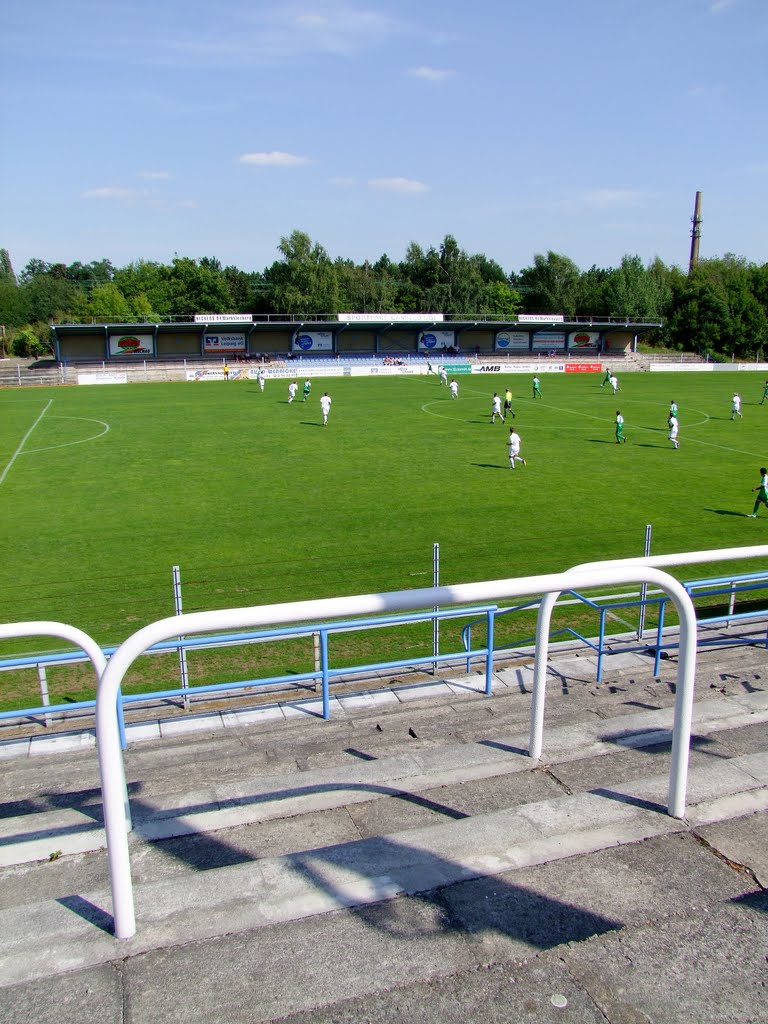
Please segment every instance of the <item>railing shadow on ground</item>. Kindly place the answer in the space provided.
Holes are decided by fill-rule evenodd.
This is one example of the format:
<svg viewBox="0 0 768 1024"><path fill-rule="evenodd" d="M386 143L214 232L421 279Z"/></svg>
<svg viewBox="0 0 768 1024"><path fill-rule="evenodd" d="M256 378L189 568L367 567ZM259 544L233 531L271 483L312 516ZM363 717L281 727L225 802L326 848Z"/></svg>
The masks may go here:
<svg viewBox="0 0 768 1024"><path fill-rule="evenodd" d="M377 836L289 854L279 858L290 874L307 884L305 909L308 917L329 910L349 909L371 929L393 936L430 938L449 933L475 935L492 932L542 951L569 941L578 941L623 927L623 922L513 883L497 874L491 875L441 855L408 844L401 836ZM262 859L221 834L195 833L156 843L159 851L198 872L241 865ZM373 785L346 787L401 799L455 821L467 820L470 816L447 805L389 787ZM112 932L111 913L77 893L58 898L58 902L101 931ZM404 924L401 898L414 899L437 912L428 925L423 922ZM311 786L255 797L255 801L338 788ZM205 809L204 804L182 809L186 813ZM134 802L134 814L138 818L142 809ZM317 906L313 904L313 893L321 898ZM447 900L445 890L450 886L453 895Z"/></svg>

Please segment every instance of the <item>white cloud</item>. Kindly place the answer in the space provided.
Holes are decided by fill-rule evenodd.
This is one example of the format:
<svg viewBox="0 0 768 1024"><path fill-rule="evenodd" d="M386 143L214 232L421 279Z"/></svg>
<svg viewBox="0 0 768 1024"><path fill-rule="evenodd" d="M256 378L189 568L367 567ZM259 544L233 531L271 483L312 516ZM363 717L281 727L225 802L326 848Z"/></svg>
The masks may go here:
<svg viewBox="0 0 768 1024"><path fill-rule="evenodd" d="M687 94L693 98L712 96L720 96L725 92L725 88L721 85L711 86L697 85L688 89Z"/></svg>
<svg viewBox="0 0 768 1024"><path fill-rule="evenodd" d="M414 194L428 191L428 186L422 182L402 177L382 177L368 180L368 185L373 188Z"/></svg>
<svg viewBox="0 0 768 1024"><path fill-rule="evenodd" d="M80 198L87 199L105 199L134 200L147 198L148 192L135 189L117 186L104 186L86 190L80 194Z"/></svg>
<svg viewBox="0 0 768 1024"><path fill-rule="evenodd" d="M258 166L292 167L305 165L311 162L308 157L302 156L280 151L271 151L269 152L261 152L247 153L243 154L238 158L240 163Z"/></svg>
<svg viewBox="0 0 768 1024"><path fill-rule="evenodd" d="M168 171L160 170L157 171L147 170L137 172L137 176L146 180L166 180L170 179L170 174Z"/></svg>
<svg viewBox="0 0 768 1024"><path fill-rule="evenodd" d="M183 209L196 209L198 205L197 201L189 199L190 200L180 200L175 203L175 207Z"/></svg>
<svg viewBox="0 0 768 1024"><path fill-rule="evenodd" d="M456 75L454 69L443 69L426 66L419 66L408 71L409 76L423 79L432 82L441 82Z"/></svg>
<svg viewBox="0 0 768 1024"><path fill-rule="evenodd" d="M737 1L735 0L712 0L709 6L710 13L717 14L731 6Z"/></svg>
<svg viewBox="0 0 768 1024"><path fill-rule="evenodd" d="M613 189L602 188L585 191L578 197L584 205L605 208L613 208L623 206L637 206L646 197L645 193L639 191L626 189Z"/></svg>
<svg viewBox="0 0 768 1024"><path fill-rule="evenodd" d="M255 5L236 5L212 27L206 25L206 31L182 30L173 40L165 40L162 48L156 46L154 52L145 48L145 53L155 62L173 65L180 62L220 65L266 63L278 62L316 54L348 57L384 43L397 34L407 31L406 27L394 19L375 10L358 9L346 4L325 4L318 11L306 11L290 2L254 10Z"/></svg>

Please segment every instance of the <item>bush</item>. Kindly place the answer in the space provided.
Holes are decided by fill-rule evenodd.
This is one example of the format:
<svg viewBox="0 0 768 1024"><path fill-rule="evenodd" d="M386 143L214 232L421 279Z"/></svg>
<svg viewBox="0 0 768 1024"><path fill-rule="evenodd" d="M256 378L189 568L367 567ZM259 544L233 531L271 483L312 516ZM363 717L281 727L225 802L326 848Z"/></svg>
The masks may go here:
<svg viewBox="0 0 768 1024"><path fill-rule="evenodd" d="M28 325L13 333L10 342L10 354L20 358L38 358L52 354L52 347L49 339L50 333L48 326L44 324Z"/></svg>

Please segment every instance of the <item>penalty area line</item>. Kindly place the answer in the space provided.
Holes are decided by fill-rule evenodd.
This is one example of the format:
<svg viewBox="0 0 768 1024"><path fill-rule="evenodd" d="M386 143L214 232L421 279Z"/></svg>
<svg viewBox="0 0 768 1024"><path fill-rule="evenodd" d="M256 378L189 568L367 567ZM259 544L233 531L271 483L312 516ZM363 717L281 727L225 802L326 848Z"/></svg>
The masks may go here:
<svg viewBox="0 0 768 1024"><path fill-rule="evenodd" d="M18 457L22 453L25 443L51 406L53 400L50 399L40 414L24 436L10 460L0 475L0 485L3 483L8 473Z"/></svg>

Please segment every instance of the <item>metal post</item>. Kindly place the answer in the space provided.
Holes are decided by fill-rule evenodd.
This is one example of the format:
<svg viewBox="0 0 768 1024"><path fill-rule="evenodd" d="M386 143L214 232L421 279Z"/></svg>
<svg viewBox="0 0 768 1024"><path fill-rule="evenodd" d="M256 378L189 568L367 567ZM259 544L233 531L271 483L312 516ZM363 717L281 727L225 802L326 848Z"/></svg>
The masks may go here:
<svg viewBox="0 0 768 1024"><path fill-rule="evenodd" d="M438 588L440 573L440 548L439 543L433 543L433 586ZM439 655L439 620L436 615L433 621L433 656L436 660ZM434 660L432 666L432 672L434 676L437 672L438 662ZM433 610L436 614L439 610L439 606L434 606Z"/></svg>
<svg viewBox="0 0 768 1024"><path fill-rule="evenodd" d="M643 583L641 587L641 591L640 596L641 598L637 636L638 640L641 641L645 628L647 584ZM644 557L648 557L650 554L652 531L652 524L646 525L645 534Z"/></svg>
<svg viewBox="0 0 768 1024"><path fill-rule="evenodd" d="M729 605L728 619L726 627L729 631L731 627L731 619L734 613L735 608L736 590L736 584L732 581L731 583Z"/></svg>
<svg viewBox="0 0 768 1024"><path fill-rule="evenodd" d="M43 706L49 706L50 702L45 667L44 665L38 664L37 668L42 701ZM44 721L45 727L49 727L51 722L51 718L47 713L44 717Z"/></svg>
<svg viewBox="0 0 768 1024"><path fill-rule="evenodd" d="M177 565L172 567L173 575L173 580L175 615L182 615L182 597L180 575L180 567ZM178 650L181 688L188 691L188 677L186 653L186 647L180 646ZM189 710L190 704L188 693L185 692L183 699L183 705L185 710ZM179 640L184 640L180 635Z"/></svg>
<svg viewBox="0 0 768 1024"><path fill-rule="evenodd" d="M322 659L321 641L319 632L312 633L313 641L314 669L315 673L321 673L323 664ZM322 688L323 682L321 676L317 676L315 680L314 688L316 693ZM327 638L326 640L326 648L327 646Z"/></svg>

